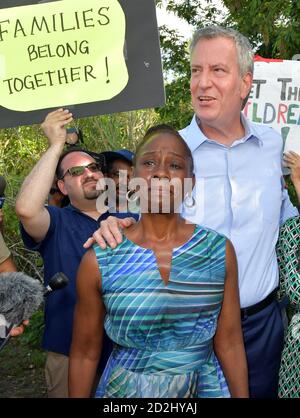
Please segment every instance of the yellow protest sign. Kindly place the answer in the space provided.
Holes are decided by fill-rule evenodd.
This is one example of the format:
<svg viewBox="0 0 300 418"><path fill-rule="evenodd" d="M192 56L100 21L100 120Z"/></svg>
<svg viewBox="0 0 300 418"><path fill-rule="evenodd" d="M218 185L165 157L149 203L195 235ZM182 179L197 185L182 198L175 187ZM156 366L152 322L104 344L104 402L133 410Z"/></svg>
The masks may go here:
<svg viewBox="0 0 300 418"><path fill-rule="evenodd" d="M125 39L126 21L122 7L118 0L86 0L82 1L62 0L32 5L0 9L0 105L8 109L22 112L45 108L58 107L67 104L78 104L108 100L118 95L128 84L128 72L123 52Z"/></svg>

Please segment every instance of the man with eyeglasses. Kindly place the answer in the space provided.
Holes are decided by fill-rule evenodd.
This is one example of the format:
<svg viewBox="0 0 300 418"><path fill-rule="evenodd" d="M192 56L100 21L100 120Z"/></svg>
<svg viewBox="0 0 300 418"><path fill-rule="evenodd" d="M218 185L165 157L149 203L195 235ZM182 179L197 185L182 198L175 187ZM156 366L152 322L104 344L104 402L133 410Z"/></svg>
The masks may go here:
<svg viewBox="0 0 300 418"><path fill-rule="evenodd" d="M76 299L75 283L77 270L81 259L86 250L83 247L83 243L99 226L102 214L97 211L96 201L101 192L96 186L99 180L103 178L104 156L76 148L70 148L62 154L63 149L67 139L67 131L65 127L73 120L72 115L68 110L59 109L48 114L42 125L43 130L49 141L49 148L41 158L24 181L16 202L16 211L21 223L21 230L23 241L27 247L40 253L44 261L44 279L46 286L51 277L58 272L64 272L69 279L69 285L65 288L48 296L45 307L45 327L43 339L43 348L47 350L46 373L46 379L49 397L54 398L68 397L68 358L72 335L73 321L73 315ZM44 205L56 173L57 179L57 186L62 193L70 198L70 205L62 208ZM106 343L107 355L100 366L99 371L105 366L111 343L107 338Z"/></svg>

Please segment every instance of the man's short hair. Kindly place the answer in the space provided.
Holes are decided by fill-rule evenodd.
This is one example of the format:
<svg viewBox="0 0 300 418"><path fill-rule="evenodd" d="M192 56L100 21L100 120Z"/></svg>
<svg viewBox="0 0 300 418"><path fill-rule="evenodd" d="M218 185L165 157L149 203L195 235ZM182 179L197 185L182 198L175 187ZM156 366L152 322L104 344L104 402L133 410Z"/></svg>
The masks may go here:
<svg viewBox="0 0 300 418"><path fill-rule="evenodd" d="M58 180L62 178L63 174L64 174L62 169L61 164L65 157L69 154L75 152L79 152L87 154L93 158L96 162L100 164L103 168L104 170L105 164L105 158L101 153L97 153L90 151L75 146L71 146L73 147L70 147L62 153L58 161L55 174Z"/></svg>
<svg viewBox="0 0 300 418"><path fill-rule="evenodd" d="M216 26L208 26L204 28L197 29L194 33L190 45L190 54L192 54L196 46L200 40L205 39L212 39L220 37L231 39L235 44L237 51L238 63L241 77L243 76L248 72L253 74L254 70L253 57L253 51L250 43L248 39L243 35L237 31L231 28L227 28L215 25Z"/></svg>

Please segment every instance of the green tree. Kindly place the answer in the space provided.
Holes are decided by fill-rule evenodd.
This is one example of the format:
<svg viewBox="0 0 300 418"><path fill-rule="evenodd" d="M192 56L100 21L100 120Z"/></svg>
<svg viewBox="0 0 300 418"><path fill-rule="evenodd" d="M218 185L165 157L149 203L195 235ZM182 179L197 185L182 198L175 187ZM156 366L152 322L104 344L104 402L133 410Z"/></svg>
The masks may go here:
<svg viewBox="0 0 300 418"><path fill-rule="evenodd" d="M261 55L268 58L274 58L291 59L296 54L300 52L300 0L223 0L224 5L228 8L229 12L226 23L235 27L248 37L252 43L256 48L256 52Z"/></svg>
<svg viewBox="0 0 300 418"><path fill-rule="evenodd" d="M122 148L126 148L134 151L137 143L143 136L147 128L156 123L158 117L153 109L147 109L143 110L140 110L86 118L83 118L78 121L78 124L83 131L84 135L84 145L90 150L98 152L110 150L114 150Z"/></svg>
<svg viewBox="0 0 300 418"><path fill-rule="evenodd" d="M212 0L170 0L167 4L167 9L173 12L196 28L217 23L227 26L235 27L249 38L257 52L268 58L273 58L277 57L285 59L292 59L293 55L298 54L300 46L300 0L224 0L220 1ZM159 1L158 7L164 2Z"/></svg>
<svg viewBox="0 0 300 418"><path fill-rule="evenodd" d="M46 142L42 133L39 127L34 125L0 130L0 173L6 179L7 185L5 191L5 195L6 199L3 207L4 217L4 232L5 240L12 253L14 259L19 269L34 277L42 279L42 266L40 258L37 254L25 249L19 233L18 221L14 209L15 201L17 193L24 178L46 148Z"/></svg>

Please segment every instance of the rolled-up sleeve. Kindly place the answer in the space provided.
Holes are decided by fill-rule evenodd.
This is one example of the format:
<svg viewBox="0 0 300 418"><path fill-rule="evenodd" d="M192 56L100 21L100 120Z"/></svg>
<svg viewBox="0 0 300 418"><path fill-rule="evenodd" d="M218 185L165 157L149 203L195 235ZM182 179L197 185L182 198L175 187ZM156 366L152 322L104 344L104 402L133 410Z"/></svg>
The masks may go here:
<svg viewBox="0 0 300 418"><path fill-rule="evenodd" d="M5 260L9 258L10 254L10 252L4 241L3 237L0 231L0 264L4 262Z"/></svg>
<svg viewBox="0 0 300 418"><path fill-rule="evenodd" d="M291 202L288 193L286 189L284 189L282 193L282 201L280 219L280 225L281 225L288 219L296 216L300 214L299 213L296 206L295 208Z"/></svg>

